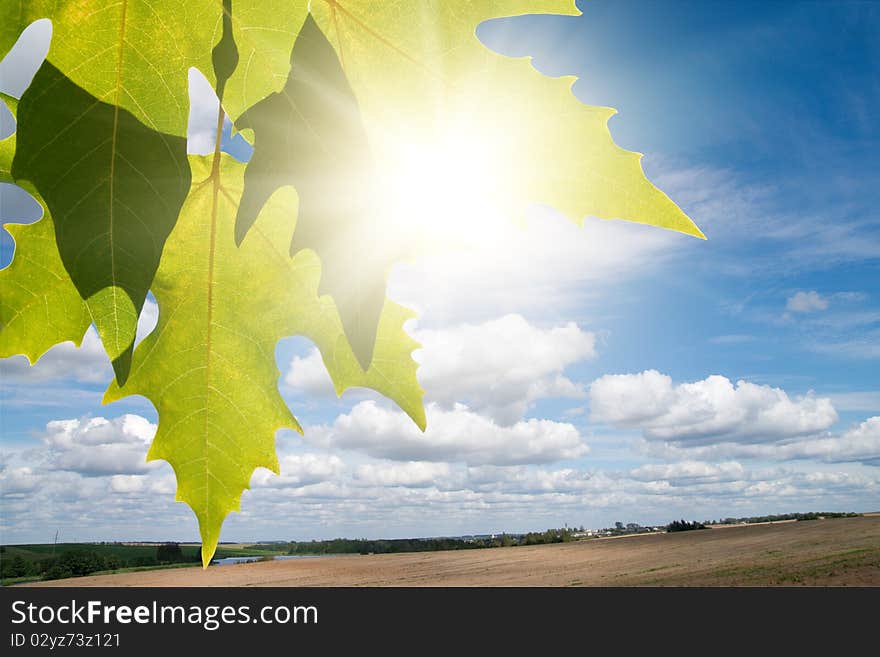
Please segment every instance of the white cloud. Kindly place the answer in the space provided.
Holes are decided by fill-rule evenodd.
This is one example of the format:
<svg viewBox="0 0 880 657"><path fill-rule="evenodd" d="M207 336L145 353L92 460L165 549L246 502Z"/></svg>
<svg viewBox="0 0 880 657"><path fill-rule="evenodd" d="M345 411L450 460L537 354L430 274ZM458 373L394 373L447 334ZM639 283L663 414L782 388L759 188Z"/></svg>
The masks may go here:
<svg viewBox="0 0 880 657"><path fill-rule="evenodd" d="M139 475L112 475L110 478L110 490L114 493L138 493L143 491L146 486L146 481L144 477Z"/></svg>
<svg viewBox="0 0 880 657"><path fill-rule="evenodd" d="M310 427L305 434L306 441L318 446L362 451L374 457L403 461L458 461L470 464L510 464L543 463L580 457L590 451L575 427L567 423L534 419L518 422L510 426L502 426L458 403L451 411L432 403L427 406L428 429L423 435L405 414L379 406L372 400L358 403L349 414L341 415L329 426Z"/></svg>
<svg viewBox="0 0 880 657"><path fill-rule="evenodd" d="M155 434L156 426L141 416L127 414L111 420L100 417L50 421L41 437L48 450L46 457L50 468L74 472L89 476L120 474L141 474L157 466L146 462L146 452Z"/></svg>
<svg viewBox="0 0 880 657"><path fill-rule="evenodd" d="M638 374L626 375L606 375L594 381L590 388L591 416L592 420L627 425L632 425L663 415L672 403L672 387L671 378L654 370L649 370Z"/></svg>
<svg viewBox="0 0 880 657"><path fill-rule="evenodd" d="M490 415L498 422L511 423L523 417L532 403L542 398L579 397L584 395L582 387L563 376L564 370L572 364L595 357L595 336L571 322L548 329L536 328L519 315L509 315L477 325L466 324L447 329L415 331L415 336L424 347L415 355L420 362L419 378L428 399L450 408L457 402L465 402L476 411Z"/></svg>
<svg viewBox="0 0 880 657"><path fill-rule="evenodd" d="M829 399L816 397L811 394L793 399L782 389L740 381L734 386L726 377L714 375L697 382L674 386L670 377L652 369L639 374L621 375L606 375L593 382L590 389L592 419L640 429L648 440L665 440L682 445L726 442L747 443L773 442L818 433L827 429L838 420L837 414Z"/></svg>
<svg viewBox="0 0 880 657"><path fill-rule="evenodd" d="M880 464L880 415L868 419L839 436L830 436L782 446L787 458L815 458L830 461L847 461L851 460L874 461Z"/></svg>
<svg viewBox="0 0 880 657"><path fill-rule="evenodd" d="M685 445L678 443L645 441L640 444L640 450L646 454L672 460L693 458L702 459L744 458L784 461L806 459L835 463L852 462L880 465L880 417L871 417L853 428L841 434L828 434L765 444L747 444L732 442L721 442L710 445Z"/></svg>
<svg viewBox="0 0 880 657"><path fill-rule="evenodd" d="M685 482L696 483L701 483L738 480L745 476L745 470L739 462L731 461L717 464L688 460L675 463L663 464L647 464L634 469L629 473L632 478L641 481L674 481L680 484Z"/></svg>
<svg viewBox="0 0 880 657"><path fill-rule="evenodd" d="M815 291L800 291L787 299L786 308L789 312L804 313L808 313L826 310L829 305L829 300Z"/></svg>
<svg viewBox="0 0 880 657"><path fill-rule="evenodd" d="M204 155L213 153L215 145L217 119L219 108L219 101L212 86L198 69L190 68L188 73L190 107L187 136L188 136L187 153Z"/></svg>
<svg viewBox="0 0 880 657"><path fill-rule="evenodd" d="M419 363L418 378L426 393L426 400L437 402L446 408L452 408L456 402L464 402L474 411L489 415L499 423L510 424L522 418L533 402L544 398L579 397L585 395L582 387L562 374L567 367L581 361L595 357L596 336L571 323L544 329L535 327L520 315L508 315L478 324L465 324L449 328L413 331L413 336L424 346L414 354ZM284 382L309 394L333 395L333 388L318 351L314 349L308 356L293 358Z"/></svg>
<svg viewBox="0 0 880 657"><path fill-rule="evenodd" d="M19 467L5 467L0 470L0 489L3 495L14 495L26 493L30 493L38 489L41 482L40 476L36 475L33 468L29 466L23 466Z"/></svg>
<svg viewBox="0 0 880 657"><path fill-rule="evenodd" d="M157 303L148 298L146 299L139 316L136 330L135 347L148 335L153 331L157 324L159 316L159 309Z"/></svg>
<svg viewBox="0 0 880 657"><path fill-rule="evenodd" d="M523 494L553 494L564 493L575 494L606 487L607 482L604 476L574 468L566 468L553 470L541 467L521 466L490 466L467 467L467 482L474 489L487 492L497 492Z"/></svg>
<svg viewBox="0 0 880 657"><path fill-rule="evenodd" d="M438 463L413 461L407 462L386 462L361 464L355 471L355 481L368 485L386 487L396 486L415 487L424 487L437 484L451 475L451 466L446 463Z"/></svg>
<svg viewBox="0 0 880 657"><path fill-rule="evenodd" d="M303 391L309 396L326 396L335 395L334 387L318 350L314 348L305 356L294 356L290 363L284 379L285 384Z"/></svg>
<svg viewBox="0 0 880 657"><path fill-rule="evenodd" d="M313 485L339 477L347 469L344 463L338 456L310 453L285 456L280 462L280 477L266 469L257 469L252 478L252 485L259 487L282 488L296 488Z"/></svg>
<svg viewBox="0 0 880 657"><path fill-rule="evenodd" d="M106 383L112 375L109 360L105 353L99 337L93 327L88 327L80 347L76 347L72 342L66 342L56 345L46 352L32 367L24 356L13 356L0 361L0 373L5 381L14 381L25 380L29 382L39 382L66 379L87 383Z"/></svg>

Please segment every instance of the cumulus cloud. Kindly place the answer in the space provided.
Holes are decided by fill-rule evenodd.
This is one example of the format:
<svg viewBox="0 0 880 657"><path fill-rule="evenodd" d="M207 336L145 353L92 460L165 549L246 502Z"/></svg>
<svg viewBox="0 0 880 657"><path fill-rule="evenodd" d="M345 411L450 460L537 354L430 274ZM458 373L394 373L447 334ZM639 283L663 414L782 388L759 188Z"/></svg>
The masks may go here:
<svg viewBox="0 0 880 657"><path fill-rule="evenodd" d="M578 397L585 395L582 387L564 376L563 371L572 364L595 357L596 337L572 322L547 329L536 328L519 315L509 315L477 325L467 324L447 329L416 331L416 337L424 346L417 356L421 363L420 380L429 399L451 408L457 402L465 402L475 410L489 415L499 422L511 423L523 417L532 402L543 398Z"/></svg>
<svg viewBox="0 0 880 657"><path fill-rule="evenodd" d="M450 411L434 403L427 405L428 429L423 435L405 414L382 407L371 400L358 403L350 413L338 416L332 425L312 427L305 433L306 441L319 446L362 451L374 457L402 461L433 461L464 462L470 464L508 464L543 463L580 457L589 451L576 428L568 423L533 419L518 422L510 426L502 426L458 403Z"/></svg>
<svg viewBox="0 0 880 657"><path fill-rule="evenodd" d="M145 459L147 450L155 434L156 426L141 416L128 414L110 420L100 417L50 421L41 437L47 448L48 465L52 469L76 472L86 476L94 476L120 474L140 474L154 468L156 464L148 464Z"/></svg>
<svg viewBox="0 0 880 657"><path fill-rule="evenodd" d="M314 348L305 356L294 355L284 379L285 384L303 391L310 396L326 396L335 395L334 387L318 350Z"/></svg>
<svg viewBox="0 0 880 657"><path fill-rule="evenodd" d="M829 305L829 300L815 291L800 291L787 299L786 310L797 313L808 313L826 310Z"/></svg>
<svg viewBox="0 0 880 657"><path fill-rule="evenodd" d="M7 466L0 469L0 489L4 495L15 495L33 492L37 489L41 482L40 477L35 473L33 468L28 466L12 467Z"/></svg>
<svg viewBox="0 0 880 657"><path fill-rule="evenodd" d="M685 445L678 443L645 441L640 445L641 451L649 455L673 460L691 458L705 459L746 458L784 461L806 459L835 463L844 462L860 462L868 464L880 465L880 417L871 417L841 434L826 433L818 436L787 440L782 442L761 444L747 444L732 442L721 442L710 445Z"/></svg>
<svg viewBox="0 0 880 657"><path fill-rule="evenodd" d="M487 492L491 491L509 494L573 494L605 488L609 483L604 476L574 468L550 469L541 467L523 466L478 466L467 468L467 483L476 490Z"/></svg>
<svg viewBox="0 0 880 657"><path fill-rule="evenodd" d="M297 488L316 484L337 478L346 470L345 464L338 456L309 453L284 456L280 462L280 477L265 469L257 469L252 478L252 485L259 487L282 488Z"/></svg>
<svg viewBox="0 0 880 657"><path fill-rule="evenodd" d="M390 462L386 461L360 465L355 472L355 480L365 485L388 487L389 486L422 487L439 484L451 474L450 464L419 461L401 462Z"/></svg>
<svg viewBox="0 0 880 657"><path fill-rule="evenodd" d="M72 342L64 342L53 347L32 367L24 356L14 356L0 361L0 372L4 381L17 381L40 382L67 379L85 383L101 383L109 380L110 364L96 331L91 326L86 332L80 347L76 347Z"/></svg>
<svg viewBox="0 0 880 657"><path fill-rule="evenodd" d="M415 354L420 363L418 378L426 393L426 399L449 409L457 402L465 402L472 410L488 415L499 423L510 424L522 418L532 403L540 399L584 396L582 387L562 374L569 365L595 357L595 334L583 330L573 322L545 329L536 327L519 315L513 314L478 324L464 324L445 329L415 330L413 335L424 347ZM309 394L333 394L333 388L318 351L314 349L307 357L294 357L285 379L286 384L305 390Z"/></svg>
<svg viewBox="0 0 880 657"><path fill-rule="evenodd" d="M709 463L689 460L676 463L662 464L647 464L634 469L629 473L633 478L640 481L656 481L660 480L682 482L708 482L727 481L741 479L745 476L745 470L740 463L733 461L721 463Z"/></svg>
<svg viewBox="0 0 880 657"><path fill-rule="evenodd" d="M143 476L133 475L113 475L110 479L110 490L115 493L124 493L141 492L145 487L145 482Z"/></svg>
<svg viewBox="0 0 880 657"><path fill-rule="evenodd" d="M829 399L816 397L811 394L793 399L782 389L740 381L735 384L725 377L714 375L698 382L674 385L671 378L654 370L648 370L638 374L606 375L594 381L590 388L591 416L593 420L641 429L648 440L664 440L681 445L694 445L724 442L747 443L774 442L818 433L827 429L837 421L838 416Z"/></svg>
<svg viewBox="0 0 880 657"><path fill-rule="evenodd" d="M163 465L145 474L138 475L120 474L109 476L108 489L113 495L126 495L132 497L148 496L152 500L157 500L163 497L173 496L176 490L176 478L169 465Z"/></svg>

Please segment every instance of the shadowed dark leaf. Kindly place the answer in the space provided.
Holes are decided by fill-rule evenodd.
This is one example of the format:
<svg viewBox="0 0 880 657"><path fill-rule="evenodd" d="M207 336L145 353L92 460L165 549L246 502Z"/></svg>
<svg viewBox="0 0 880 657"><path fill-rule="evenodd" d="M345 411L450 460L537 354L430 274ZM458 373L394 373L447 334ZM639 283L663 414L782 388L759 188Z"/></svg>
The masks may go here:
<svg viewBox="0 0 880 657"><path fill-rule="evenodd" d="M245 173L244 192L236 219L236 240L240 244L269 197L279 188L291 184L298 192L299 206L290 254L312 248L321 259L322 273L319 292L331 295L339 312L346 335L362 368L366 370L372 360L379 318L384 302L386 273L393 255L378 248L382 235L375 235L376 202L373 163L359 108L334 49L310 15L305 22L292 52L290 76L284 89L255 105L235 123L239 129L253 128L255 139L255 153Z"/></svg>
<svg viewBox="0 0 880 657"><path fill-rule="evenodd" d="M146 127L125 110L97 100L68 79L47 61L42 65L18 106L17 147L11 170L15 180L28 180L46 203L54 220L57 245L61 260L87 307L121 383L128 377L137 320L156 271L164 244L176 221L191 182L185 139L162 134Z"/></svg>

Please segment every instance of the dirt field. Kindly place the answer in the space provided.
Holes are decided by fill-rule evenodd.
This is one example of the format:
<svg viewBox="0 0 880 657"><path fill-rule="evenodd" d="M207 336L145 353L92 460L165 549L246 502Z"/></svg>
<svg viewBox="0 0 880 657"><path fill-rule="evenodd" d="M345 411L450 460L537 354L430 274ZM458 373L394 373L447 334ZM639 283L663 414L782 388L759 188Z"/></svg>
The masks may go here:
<svg viewBox="0 0 880 657"><path fill-rule="evenodd" d="M601 539L553 545L426 553L334 557L244 564L209 568L190 568L77 578L35 584L42 586L700 586L707 585L738 586L787 585L880 586L880 516L822 520L627 537L614 540Z"/></svg>

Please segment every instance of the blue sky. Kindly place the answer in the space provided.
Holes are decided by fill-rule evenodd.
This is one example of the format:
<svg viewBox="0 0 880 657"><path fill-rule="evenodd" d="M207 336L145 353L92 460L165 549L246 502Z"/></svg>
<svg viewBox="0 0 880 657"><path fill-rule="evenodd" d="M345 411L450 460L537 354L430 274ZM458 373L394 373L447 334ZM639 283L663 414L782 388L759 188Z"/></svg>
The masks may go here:
<svg viewBox="0 0 880 657"><path fill-rule="evenodd" d="M282 392L306 428L306 438L279 433L282 478L260 473L224 529L223 540L418 535L536 529L563 524L606 526L617 520L659 523L681 516L699 518L810 510L877 510L880 494L880 219L877 208L880 77L880 6L867 2L597 2L581 3L581 17L517 17L482 25L477 32L485 43L508 56L529 55L545 75L578 75L574 91L582 101L619 109L609 125L618 144L645 154L644 169L708 234L706 243L645 226L589 220L581 230L550 212L537 212L513 249L523 257L473 281L430 262L395 269L389 294L422 312L410 329L424 344L421 375L434 428L419 443L391 405L368 393L332 397L309 343L293 337L277 348ZM110 371L95 340L81 350L59 347L31 370L14 358L2 363L3 542L50 540L57 525L69 539L195 538L195 525L187 508L174 503L171 468L141 464L157 416L147 401L133 399L102 408L99 399ZM1 195L3 221L22 219L6 188ZM211 114L208 94L195 94L193 113ZM190 137L193 150L206 127L194 118ZM3 234L3 265L11 258L11 239ZM455 360L450 345L472 356Z"/></svg>

